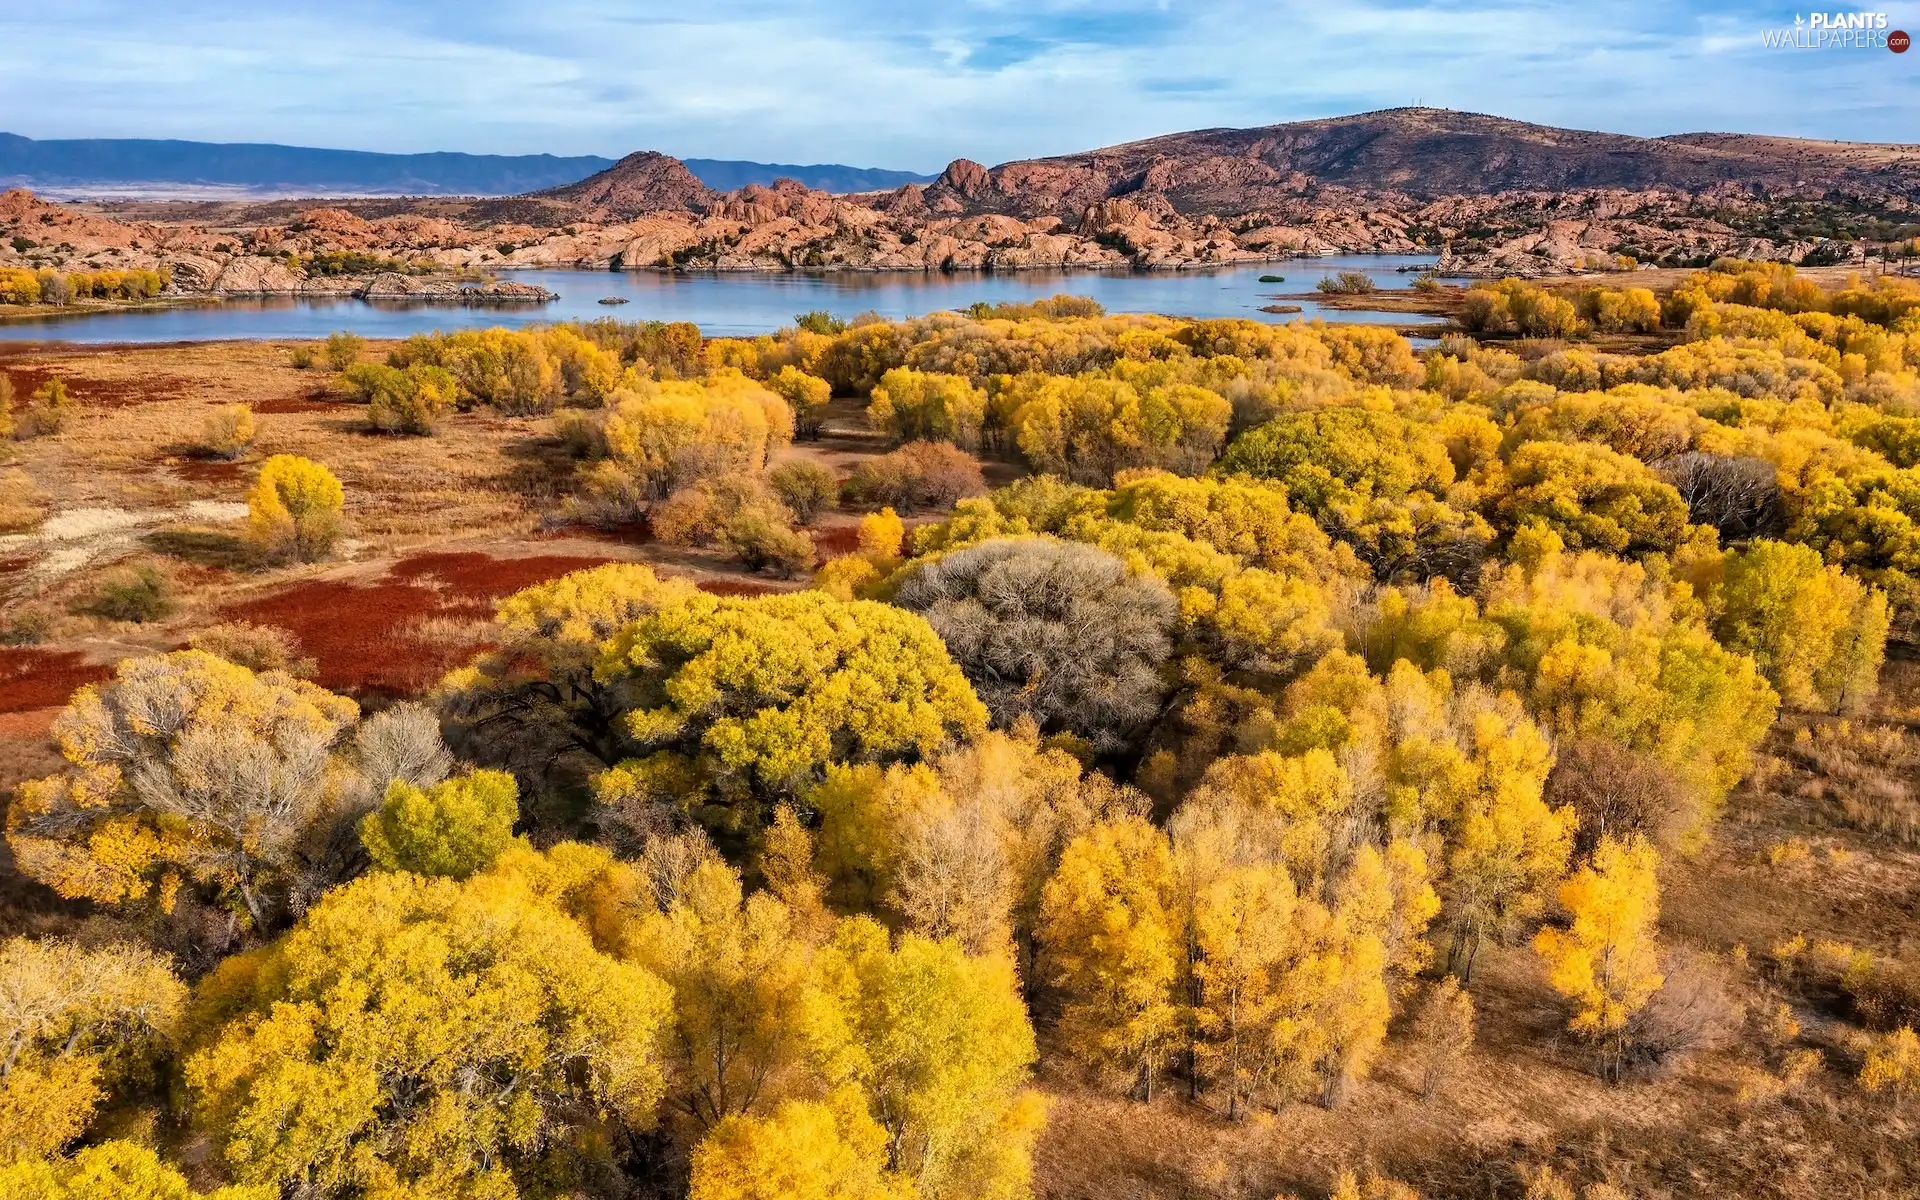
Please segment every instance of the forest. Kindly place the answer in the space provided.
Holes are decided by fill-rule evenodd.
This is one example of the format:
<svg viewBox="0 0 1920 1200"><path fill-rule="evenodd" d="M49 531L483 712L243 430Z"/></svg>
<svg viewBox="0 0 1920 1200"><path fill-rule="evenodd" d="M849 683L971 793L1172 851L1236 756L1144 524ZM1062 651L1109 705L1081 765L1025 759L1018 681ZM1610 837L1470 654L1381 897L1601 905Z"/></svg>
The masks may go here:
<svg viewBox="0 0 1920 1200"><path fill-rule="evenodd" d="M898 321L805 314L775 336L706 339L691 325L614 322L448 332L372 346L349 334L280 352L354 438L418 454L469 427L540 439L539 529L643 536L647 555L560 572L499 597L451 666L411 690L332 686L287 629L193 615L194 566L121 565L80 615L16 596L0 623L13 646L53 645L79 622L134 649L68 696L46 732L59 757L10 796L5 841L30 902L0 945L0 1197L262 1200L1006 1200L1073 1195L1593 1200L1694 1195L1896 1195L1910 1185L1920 1061L1912 679L1899 671L1920 635L1920 283L1889 277L1823 286L1779 264L1722 259L1666 288L1501 281L1469 290L1452 333L1420 344L1379 326L1111 315L1076 297ZM248 581L299 583L359 553L370 474L271 440L272 411L220 402L186 435L206 463L237 464L246 512L222 562ZM1713 1133L1651 1158L1515 1118L1468 1153L1377 1132L1504 1088L1494 1067L1580 1091L1580 1106L1733 1129L1754 1177L1714 1177ZM30 531L55 508L44 459L94 415L55 378L21 398L0 372L6 526ZM1062 1137L1107 1120L1145 1140L1272 1136L1298 1153L1269 1170L1243 1140L1214 1167L1102 1185ZM1815 877L1878 881L1906 923L1860 901L1837 917L1792 903ZM1699 879L1734 856L1739 879L1779 880L1769 935ZM849 470L807 454L852 421L874 447ZM1766 1181L1768 1138L1814 1149ZM728 563L730 587L686 574L685 562Z"/></svg>

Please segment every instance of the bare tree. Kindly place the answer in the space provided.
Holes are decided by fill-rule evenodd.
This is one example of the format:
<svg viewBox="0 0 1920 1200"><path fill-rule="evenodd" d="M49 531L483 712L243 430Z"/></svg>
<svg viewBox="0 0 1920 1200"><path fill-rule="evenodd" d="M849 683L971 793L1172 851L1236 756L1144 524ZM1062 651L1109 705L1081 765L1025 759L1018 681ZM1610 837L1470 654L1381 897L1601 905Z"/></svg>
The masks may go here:
<svg viewBox="0 0 1920 1200"><path fill-rule="evenodd" d="M1170 652L1169 633L1178 611L1170 591L1156 577L1132 575L1122 560L1094 546L1035 538L1007 538L986 541L913 569L896 594L896 603L926 616L989 708L996 725L1007 728L1022 716L1031 716L1043 732L1067 731L1085 738L1104 753L1121 749L1131 733L1153 720L1168 687L1158 671Z"/></svg>
<svg viewBox="0 0 1920 1200"><path fill-rule="evenodd" d="M1786 525L1782 494L1774 466L1761 458L1690 452L1663 458L1652 464L1657 474L1678 491L1688 507L1690 522L1714 527L1725 541L1777 535Z"/></svg>

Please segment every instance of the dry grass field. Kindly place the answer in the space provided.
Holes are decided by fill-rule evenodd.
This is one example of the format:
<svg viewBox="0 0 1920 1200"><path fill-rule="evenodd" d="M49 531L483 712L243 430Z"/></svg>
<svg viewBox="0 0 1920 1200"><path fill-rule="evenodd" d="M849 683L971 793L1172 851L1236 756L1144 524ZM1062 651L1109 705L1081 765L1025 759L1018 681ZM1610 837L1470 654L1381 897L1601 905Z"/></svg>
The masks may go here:
<svg viewBox="0 0 1920 1200"><path fill-rule="evenodd" d="M1049 1053L1039 1075L1052 1109L1038 1152L1036 1194L1060 1200L1263 1200L1325 1197L1339 1169L1375 1170L1458 1200L1526 1196L1530 1173L1547 1164L1581 1188L1606 1182L1645 1199L1711 1196L1822 1200L1914 1196L1920 1112L1858 1089L1862 1032L1920 1004L1920 732L1920 663L1891 660L1878 713L1850 724L1787 713L1770 737L1761 769L1736 793L1710 844L1670 863L1662 901L1664 935L1725 993L1718 1046L1626 1088L1605 1085L1591 1072L1586 1047L1563 1034L1565 1011L1524 944L1490 948L1471 979L1480 1039L1458 1077L1436 1097L1423 1100L1404 1037L1391 1039L1384 1064L1336 1110L1298 1104L1236 1124L1170 1086L1145 1105ZM471 412L449 417L434 438L376 436L319 372L293 369L286 344L234 343L90 348L31 345L0 348L0 364L22 397L56 374L68 382L78 408L62 434L10 445L0 501L45 515L34 530L0 535L0 626L34 612L45 627L36 645L0 648L0 789L54 767L46 729L70 692L130 653L181 645L194 629L232 619L279 626L295 634L320 683L374 705L420 692L486 642L492 602L516 589L593 563L636 559L732 595L804 585L749 574L715 552L658 546L641 531L602 531L555 521L573 468L548 420ZM241 538L244 494L260 459L284 451L324 461L345 484L351 536L335 562L269 570L254 564ZM87 601L108 574L143 562L167 573L179 602L171 616L137 625L88 614ZM70 929L82 914L0 866L0 929ZM863 432L851 404L838 401L826 436L786 450L845 474L886 446ZM236 464L202 458L193 444L209 411L248 403L259 421L254 451ZM1843 940L1872 953L1877 991L1866 1002L1789 945ZM812 530L822 557L850 549L858 514L829 509ZM1791 1086L1764 1088L1790 1050L1815 1050L1818 1064ZM1784 1002L1800 1027L1785 1043L1762 1036L1764 1017ZM1017 469L989 462L989 482L1006 482Z"/></svg>

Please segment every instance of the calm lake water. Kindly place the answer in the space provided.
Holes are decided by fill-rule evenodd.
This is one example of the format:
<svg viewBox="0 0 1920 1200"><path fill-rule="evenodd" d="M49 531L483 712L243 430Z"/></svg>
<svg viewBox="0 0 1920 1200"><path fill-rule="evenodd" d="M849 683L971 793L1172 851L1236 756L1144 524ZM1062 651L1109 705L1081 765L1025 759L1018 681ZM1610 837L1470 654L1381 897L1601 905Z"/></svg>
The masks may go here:
<svg viewBox="0 0 1920 1200"><path fill-rule="evenodd" d="M840 273L822 274L702 274L669 276L648 272L514 271L503 277L544 286L561 298L545 305L475 307L294 299L230 300L214 305L0 322L0 340L64 341L106 343L255 339L312 339L344 328L372 338L399 338L423 331L613 317L623 320L692 321L710 336L754 335L791 325L795 314L823 308L843 318L870 310L895 320L973 304L1031 300L1064 292L1092 298L1112 312L1151 312L1198 317L1245 317L1278 322L1319 317L1331 321L1439 324L1441 318L1325 310L1311 301L1280 301L1303 306L1302 314L1275 315L1258 311L1281 293L1311 292L1318 280L1344 270L1362 271L1384 290L1410 287L1415 268L1435 262L1432 256L1342 256L1290 260L1253 267L1177 272L1026 271L1001 274ZM600 305L598 299L623 296L626 305ZM1283 283L1260 283L1262 274L1284 276Z"/></svg>

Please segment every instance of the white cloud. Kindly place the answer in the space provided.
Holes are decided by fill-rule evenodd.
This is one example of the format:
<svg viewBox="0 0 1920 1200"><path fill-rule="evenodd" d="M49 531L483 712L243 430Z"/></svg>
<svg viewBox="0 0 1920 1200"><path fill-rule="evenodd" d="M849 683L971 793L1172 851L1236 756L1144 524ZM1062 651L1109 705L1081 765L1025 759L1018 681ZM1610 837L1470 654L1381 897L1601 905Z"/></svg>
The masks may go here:
<svg viewBox="0 0 1920 1200"><path fill-rule="evenodd" d="M0 127L31 136L151 136L288 142L372 149L616 154L645 146L688 156L847 162L934 170L956 155L987 161L1069 151L1186 128L1265 123L1418 102L1583 128L1650 134L1715 128L1860 139L1909 138L1920 95L1912 56L1766 52L1759 41L1767 17L1721 3L1356 3L1249 2L1093 4L1023 0L908 5L840 0L806 6L730 0L698 6L568 0L386 3L358 0L258 6L235 0L73 0L0 12Z"/></svg>

